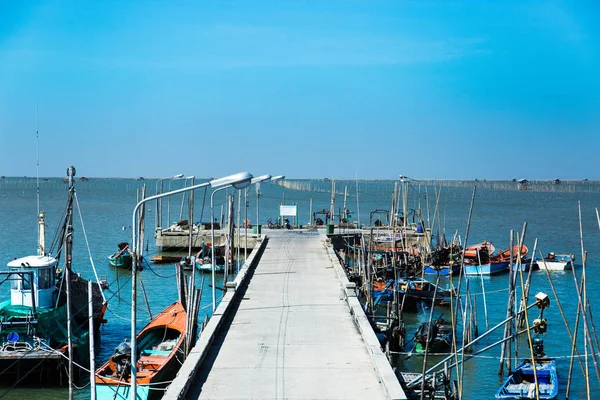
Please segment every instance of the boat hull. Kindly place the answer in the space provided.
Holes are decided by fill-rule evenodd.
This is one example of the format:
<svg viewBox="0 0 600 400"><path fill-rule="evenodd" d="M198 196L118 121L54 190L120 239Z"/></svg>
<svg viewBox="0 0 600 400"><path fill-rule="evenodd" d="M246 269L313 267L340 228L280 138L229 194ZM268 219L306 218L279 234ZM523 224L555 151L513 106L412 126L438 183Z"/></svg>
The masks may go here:
<svg viewBox="0 0 600 400"><path fill-rule="evenodd" d="M537 395L534 374L534 369L529 359L518 366L504 382L495 395L496 399L510 400L533 399L541 399L548 400L556 398L558 393L558 380L555 360L551 359L536 359L535 368L539 392Z"/></svg>
<svg viewBox="0 0 600 400"><path fill-rule="evenodd" d="M508 266L510 262L495 262L481 265L477 264L473 265L464 265L464 274L469 276L488 275L498 274L507 271Z"/></svg>
<svg viewBox="0 0 600 400"><path fill-rule="evenodd" d="M109 256L109 263L111 266L116 268L131 269L133 259L130 253L127 254L123 254L118 256Z"/></svg>
<svg viewBox="0 0 600 400"><path fill-rule="evenodd" d="M424 269L424 274L429 275L434 275L447 276L455 274L460 270L460 264L454 264L452 265L448 265L436 267L430 266L425 266Z"/></svg>
<svg viewBox="0 0 600 400"><path fill-rule="evenodd" d="M572 261L553 261L553 262L538 260L536 263L539 268L539 269L553 271L563 271L570 270L574 267Z"/></svg>
<svg viewBox="0 0 600 400"><path fill-rule="evenodd" d="M130 386L115 386L111 385L97 384L96 387L96 395L97 399L102 400L106 399L125 400L131 400L131 390ZM136 390L136 400L149 400L150 387L149 385L137 385Z"/></svg>
<svg viewBox="0 0 600 400"><path fill-rule="evenodd" d="M136 336L138 356L137 362L136 399L143 400L162 397L163 391L154 389L164 388L175 375L183 361L182 349L185 338L187 321L187 314L180 302L175 302L153 318ZM130 389L131 381L131 376L124 377L124 373L118 371L129 371L131 359L124 361L131 352L129 342L124 342L115 350L115 354L101 367L97 370L95 379L98 393L103 393L96 398L103 399L128 399L127 395L131 395Z"/></svg>
<svg viewBox="0 0 600 400"><path fill-rule="evenodd" d="M196 269L201 272L212 272L212 264L204 264L196 263ZM215 272L222 272L224 269L225 268L221 265L216 265L215 270Z"/></svg>

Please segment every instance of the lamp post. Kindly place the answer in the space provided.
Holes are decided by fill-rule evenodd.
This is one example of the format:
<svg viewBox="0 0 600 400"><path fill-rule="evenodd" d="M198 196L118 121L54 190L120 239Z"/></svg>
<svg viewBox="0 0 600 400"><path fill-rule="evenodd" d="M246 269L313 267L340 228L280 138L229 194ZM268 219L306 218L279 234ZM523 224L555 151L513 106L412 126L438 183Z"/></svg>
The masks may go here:
<svg viewBox="0 0 600 400"><path fill-rule="evenodd" d="M170 195L167 200L167 227L171 227L170 210ZM172 191L171 190L171 184L173 180L179 180L184 179L183 174L179 174L182 176L172 177L169 181L168 188L168 192ZM161 226L162 224L162 217L161 219Z"/></svg>
<svg viewBox="0 0 600 400"><path fill-rule="evenodd" d="M256 184L256 194L257 198L256 215L256 227L257 238L261 237L259 218L259 209L260 187L260 183L262 182L266 182L272 179L272 177L270 174L266 174L252 179L251 184Z"/></svg>
<svg viewBox="0 0 600 400"><path fill-rule="evenodd" d="M213 314L216 308L215 276L215 269L216 265L215 252L214 227L214 213L213 202L214 194L218 191L232 187L236 189L243 189L249 186L253 177L249 172L243 172L215 180L211 182L211 187L216 188L211 194L210 204L211 208L211 272L212 290Z"/></svg>
<svg viewBox="0 0 600 400"><path fill-rule="evenodd" d="M271 183L276 182L276 181L285 179L285 175L275 175L277 176L273 176L270 180ZM283 221L281 221L282 223L283 225Z"/></svg>
<svg viewBox="0 0 600 400"><path fill-rule="evenodd" d="M185 177L184 186L185 188L187 185L187 181L189 178L191 186L192 185L194 185L195 176L187 176L189 177ZM182 219L185 196L182 196L181 208L180 209L179 220L181 220ZM193 226L193 221L190 221L191 226Z"/></svg>
<svg viewBox="0 0 600 400"><path fill-rule="evenodd" d="M136 400L137 384L136 378L137 372L136 368L137 360L137 354L136 352L137 342L136 338L137 330L136 324L137 312L136 296L137 292L137 266L138 262L136 241L137 243L137 217L141 206L145 203L154 200L158 201L164 197L170 196L189 191L209 186L216 188L227 185L243 184L244 179L249 183L252 178L251 174L245 172L227 177L209 181L197 185L193 185L165 193L160 193L142 200L136 204L132 216L132 253L133 257L132 270L132 285L131 334L131 392L131 400ZM214 295L214 267L213 269L213 297ZM237 180L232 178L237 176Z"/></svg>
<svg viewBox="0 0 600 400"><path fill-rule="evenodd" d="M156 197L156 213L155 215L156 229L162 228L162 201L160 197ZM157 196L161 193L163 189L163 185L162 181L166 179L171 179L180 178L184 176L183 174L178 174L168 177L158 178L155 185L155 195ZM159 181L161 184L161 188L159 193L158 186Z"/></svg>

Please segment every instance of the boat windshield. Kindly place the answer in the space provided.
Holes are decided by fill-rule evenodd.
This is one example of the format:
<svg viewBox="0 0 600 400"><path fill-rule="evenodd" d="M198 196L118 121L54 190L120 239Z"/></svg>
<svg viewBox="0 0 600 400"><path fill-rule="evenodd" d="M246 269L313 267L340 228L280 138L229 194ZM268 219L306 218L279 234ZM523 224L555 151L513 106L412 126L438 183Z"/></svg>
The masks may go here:
<svg viewBox="0 0 600 400"><path fill-rule="evenodd" d="M31 275L27 274L15 274L17 273L11 275L10 279L11 281L11 290L31 290ZM30 272L24 270L21 268L10 268L10 272Z"/></svg>

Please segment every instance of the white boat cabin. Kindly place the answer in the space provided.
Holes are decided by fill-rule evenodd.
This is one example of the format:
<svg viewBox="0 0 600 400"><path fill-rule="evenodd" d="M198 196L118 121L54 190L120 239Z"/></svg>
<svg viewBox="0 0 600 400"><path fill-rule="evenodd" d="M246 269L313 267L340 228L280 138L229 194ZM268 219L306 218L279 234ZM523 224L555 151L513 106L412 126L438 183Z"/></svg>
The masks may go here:
<svg viewBox="0 0 600 400"><path fill-rule="evenodd" d="M50 256L41 256L37 255L18 258L8 263L8 273L11 284L11 305L19 305L32 307L49 308L54 307L56 299L55 294L57 290L55 285L56 271L58 260Z"/></svg>

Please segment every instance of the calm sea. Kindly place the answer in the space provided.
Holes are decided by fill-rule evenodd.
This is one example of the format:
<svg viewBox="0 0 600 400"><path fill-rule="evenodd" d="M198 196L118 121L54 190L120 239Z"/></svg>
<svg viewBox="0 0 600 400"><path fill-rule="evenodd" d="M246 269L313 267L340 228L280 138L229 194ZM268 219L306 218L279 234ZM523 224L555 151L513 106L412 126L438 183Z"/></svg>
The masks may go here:
<svg viewBox="0 0 600 400"><path fill-rule="evenodd" d="M424 218L451 237L457 230L464 240L473 185L478 184L468 242L492 241L499 249L508 247L510 230L521 231L524 222L528 223L526 243L531 252L534 238L539 238L538 248L545 252L577 254L577 264L581 264L578 201L581 205L584 248L588 252L587 289L593 310L600 316L600 273L600 235L595 208L600 206L600 182L587 182L531 185L537 190L518 191L514 182L448 182L444 184L413 181L409 189L409 209L422 209ZM109 282L107 323L102 330L102 346L97 358L98 365L108 359L115 348L130 333L131 293L130 274L117 271L108 265L107 257L116 251L118 241L131 241L131 221L139 190L145 185L149 195L154 194L157 186L156 179L92 179L75 182L78 202L75 207L74 269L86 278L93 279L92 259L98 273ZM35 178L5 178L0 180L0 260L7 262L15 258L36 253L37 242L37 207ZM321 180L290 180L280 183L263 183L260 188L260 223L266 224L269 218L275 221L281 203L298 205L298 224L307 225L311 211L329 210L332 183ZM349 220L369 224L372 210L391 208L394 181L359 181L336 181L335 210L342 209L346 196L346 208L351 210ZM570 354L570 341L545 273L534 272L532 294L543 291L550 295L552 305L544 314L549 326L545 339L547 356L557 357L561 389L558 398L563 398L567 380ZM500 348L496 347L466 363L464 399L492 399L502 379L497 373ZM471 291L477 294L479 331L485 331L482 284L486 293L488 323L491 327L505 318L507 296L507 274L484 279L470 278ZM173 265L152 265L140 273L153 313L158 312L177 299ZM46 212L47 242L49 246L65 207L68 192L61 178L40 179L40 209ZM551 274L568 321L573 326L576 313L576 295L572 272ZM29 396L41 399L63 399L68 395L65 389L30 389L0 387L0 397L19 399ZM182 195L163 200L163 225L186 217L187 205L182 212ZM196 191L194 220L210 221L210 193ZM156 254L153 235L157 205L150 202L146 221L147 257ZM586 399L585 380L576 361L571 395L572 399ZM413 355L408 361L401 357L396 366L402 370L420 371L422 358ZM248 218L255 224L257 195L254 187L247 190ZM224 190L215 195L214 217L221 218L225 197ZM150 320L140 293L138 317L138 327ZM206 280L202 304L204 313L211 305L211 291ZM184 180L162 180L163 188L180 188ZM409 337L423 315L409 316ZM500 338L502 329L476 347L481 348ZM89 386L76 391L77 399L89 398ZM8 297L8 287L0 289L0 300ZM600 390L597 380L591 379L591 388ZM593 364L590 358L590 376L594 376ZM436 194L441 190L437 210ZM439 359L430 356L431 365ZM584 343L580 328L579 343ZM525 347L519 353L525 357ZM374 213L373 220L382 216Z"/></svg>

